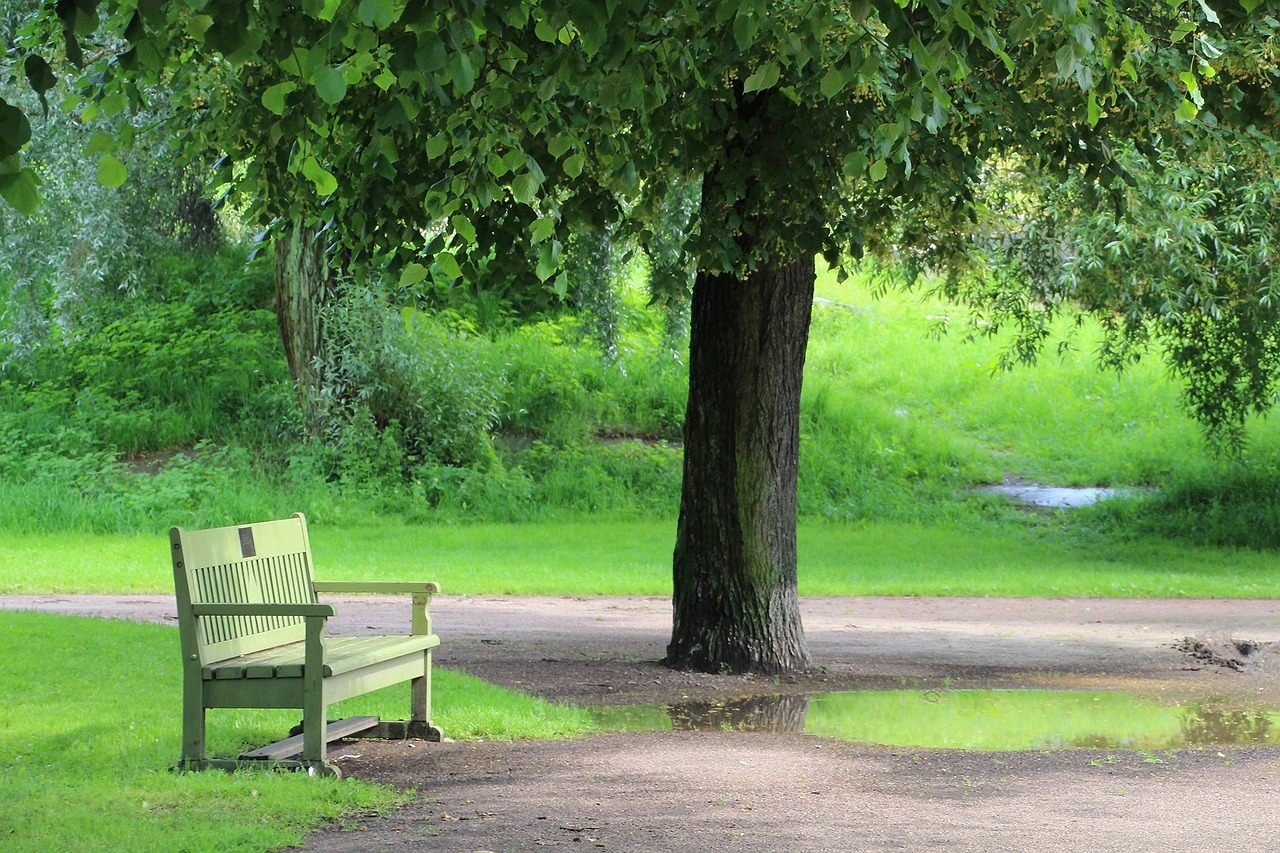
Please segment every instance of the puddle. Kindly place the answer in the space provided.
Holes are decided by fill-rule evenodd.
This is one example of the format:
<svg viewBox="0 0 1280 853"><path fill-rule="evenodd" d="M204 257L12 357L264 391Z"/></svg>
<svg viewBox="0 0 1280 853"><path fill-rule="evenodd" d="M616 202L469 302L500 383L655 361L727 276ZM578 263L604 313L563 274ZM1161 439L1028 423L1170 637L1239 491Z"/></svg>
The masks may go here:
<svg viewBox="0 0 1280 853"><path fill-rule="evenodd" d="M1071 508L1089 505L1120 494L1132 494L1133 490L1098 487L1094 488L1055 487L1024 485L994 485L975 488L977 492L1005 496L1017 502L1038 506L1056 508Z"/></svg>
<svg viewBox="0 0 1280 853"><path fill-rule="evenodd" d="M716 702L689 702L666 706L617 706L590 709L600 727L616 731L667 730L731 730L765 732L798 732L856 742L894 746L978 750L1029 750L1071 748L1122 748L1148 750L1227 745L1280 745L1280 709L1226 698L1178 703L1146 693L1022 690L893 690L762 697Z"/></svg>

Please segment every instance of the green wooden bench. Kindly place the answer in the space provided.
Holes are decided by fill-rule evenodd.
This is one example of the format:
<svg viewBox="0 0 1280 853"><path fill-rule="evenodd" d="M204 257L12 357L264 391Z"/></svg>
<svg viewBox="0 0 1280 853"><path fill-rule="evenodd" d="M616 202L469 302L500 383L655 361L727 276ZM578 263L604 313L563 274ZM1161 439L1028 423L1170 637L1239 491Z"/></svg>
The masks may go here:
<svg viewBox="0 0 1280 853"><path fill-rule="evenodd" d="M305 518L297 513L289 519L195 531L175 527L170 531L183 664L183 722L181 769L234 768L266 762L324 775L337 775L337 768L327 761L327 743L345 737L440 739L441 733L431 722L431 651L440 641L431 631L428 599L439 590L435 583L359 582L314 581ZM205 736L207 708L296 708L302 711L300 733L232 759L207 758ZM316 602L318 593L397 593L409 595L413 604L409 635L326 638L327 619L335 614L334 607ZM332 703L409 680L412 712L409 721L384 721L368 716L329 723L326 709Z"/></svg>

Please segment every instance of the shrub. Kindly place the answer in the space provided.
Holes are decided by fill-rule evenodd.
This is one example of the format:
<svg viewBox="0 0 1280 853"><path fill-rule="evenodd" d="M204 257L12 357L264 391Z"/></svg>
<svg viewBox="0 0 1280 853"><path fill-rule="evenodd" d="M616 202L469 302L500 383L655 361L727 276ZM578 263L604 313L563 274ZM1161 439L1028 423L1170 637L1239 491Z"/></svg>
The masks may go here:
<svg viewBox="0 0 1280 853"><path fill-rule="evenodd" d="M494 459L490 434L498 419L498 377L480 357L482 343L423 313L395 311L384 299L370 289L350 284L326 311L324 319L329 354L321 367L321 399L326 441L332 446L334 469L340 477L404 480L413 466L428 462L483 468Z"/></svg>

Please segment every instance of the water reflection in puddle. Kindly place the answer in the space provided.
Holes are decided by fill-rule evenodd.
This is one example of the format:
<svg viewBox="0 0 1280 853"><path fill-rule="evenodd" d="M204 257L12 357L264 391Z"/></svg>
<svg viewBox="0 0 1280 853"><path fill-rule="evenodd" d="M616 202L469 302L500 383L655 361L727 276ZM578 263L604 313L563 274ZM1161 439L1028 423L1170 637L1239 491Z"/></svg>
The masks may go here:
<svg viewBox="0 0 1280 853"><path fill-rule="evenodd" d="M1028 690L894 690L762 697L712 702L701 701L666 705L608 707L591 709L601 727L610 730L727 730L806 733L856 742L898 746L984 750L1013 750L1080 747L1152 750L1229 744L1280 745L1280 710L1227 699L1200 700L1178 704L1149 693Z"/></svg>

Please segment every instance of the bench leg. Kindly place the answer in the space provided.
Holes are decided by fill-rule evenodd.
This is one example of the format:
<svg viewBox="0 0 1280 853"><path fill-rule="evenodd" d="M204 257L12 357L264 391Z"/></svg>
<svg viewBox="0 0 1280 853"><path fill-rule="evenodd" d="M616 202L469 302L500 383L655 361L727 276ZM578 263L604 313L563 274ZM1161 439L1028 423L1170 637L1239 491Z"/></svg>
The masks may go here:
<svg viewBox="0 0 1280 853"><path fill-rule="evenodd" d="M430 722L431 716L431 675L432 653L429 649L424 652L424 675L413 679L411 683L411 721L423 723Z"/></svg>
<svg viewBox="0 0 1280 853"><path fill-rule="evenodd" d="M424 675L411 681L411 717L406 730L407 736L416 737L439 743L443 737L441 730L431 723L432 662L432 653L429 649L424 652Z"/></svg>
<svg viewBox="0 0 1280 853"><path fill-rule="evenodd" d="M302 724L303 746L302 756L303 762L310 770L319 773L327 766L327 704L322 683L316 690L308 690L304 695L303 719Z"/></svg>
<svg viewBox="0 0 1280 853"><path fill-rule="evenodd" d="M198 673L193 675L187 672L184 676L183 705L183 734L181 758L177 769L199 770L203 768L206 754L206 710L204 706L203 686Z"/></svg>
<svg viewBox="0 0 1280 853"><path fill-rule="evenodd" d="M323 674L325 653L324 633L325 619L307 617L306 624L305 660L303 674L303 741L302 764L311 775L337 775L337 769L327 763L327 692Z"/></svg>

